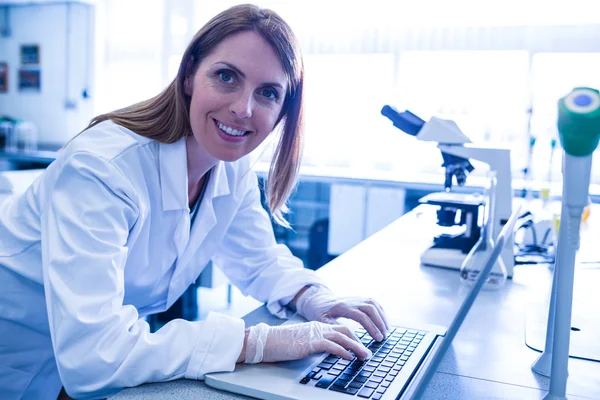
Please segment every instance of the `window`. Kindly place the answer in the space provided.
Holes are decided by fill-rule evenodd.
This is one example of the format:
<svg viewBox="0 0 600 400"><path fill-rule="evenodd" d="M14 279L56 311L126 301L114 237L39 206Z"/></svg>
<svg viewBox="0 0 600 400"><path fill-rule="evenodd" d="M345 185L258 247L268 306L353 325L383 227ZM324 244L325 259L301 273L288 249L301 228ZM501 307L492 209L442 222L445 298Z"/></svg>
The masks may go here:
<svg viewBox="0 0 600 400"><path fill-rule="evenodd" d="M432 116L454 120L465 134L475 143L491 142L512 149L513 168L524 168L517 161L523 159L527 141L527 110L529 106L529 54L524 51L406 51L402 53L398 75L397 102L427 121ZM431 171L440 169L439 154L435 153L436 159L431 159L433 154L424 151L417 154L409 148L405 152L405 157L414 165L420 160L423 169Z"/></svg>
<svg viewBox="0 0 600 400"><path fill-rule="evenodd" d="M306 58L306 139L304 163L311 166L373 168L376 162L390 162L394 152L386 150L395 146L389 142L399 142L389 137L389 125L380 112L386 98L391 99L393 94L394 54L308 54ZM381 156L383 151L387 156Z"/></svg>
<svg viewBox="0 0 600 400"><path fill-rule="evenodd" d="M259 4L277 11L294 29L304 53L306 68L306 142L303 163L310 166L355 168L393 171L440 172L441 157L433 145L419 142L396 129L380 112L382 105L389 104L401 110L408 109L427 120L430 116L453 119L474 142L500 143L512 150L514 178L520 178L527 163L529 134L538 139L532 159L534 179L546 179L550 140L556 136L556 101L575 86L584 85L599 88L600 48L600 14L589 12L595 1L581 0L551 4L537 0L524 3L511 0L483 5L476 0L434 0L389 2L374 0L369 2L268 0ZM102 78L96 99L98 113L128 105L155 95L173 79L186 46L197 29L219 12L239 2L227 0L216 2L197 2L189 0L106 0L105 59L96 69ZM552 179L560 180L560 155L554 154ZM266 161L272 152L260 149L256 156ZM600 183L600 169L596 169L593 180ZM144 18L135 18L143 9ZM518 5L520 12L511 12Z"/></svg>
<svg viewBox="0 0 600 400"><path fill-rule="evenodd" d="M163 37L163 0L108 0L98 5L105 17L98 21L98 32L103 35L96 39L103 47L96 52L96 82L95 115L127 106L154 96L165 86L162 77ZM143 17L139 17L141 7L143 7Z"/></svg>

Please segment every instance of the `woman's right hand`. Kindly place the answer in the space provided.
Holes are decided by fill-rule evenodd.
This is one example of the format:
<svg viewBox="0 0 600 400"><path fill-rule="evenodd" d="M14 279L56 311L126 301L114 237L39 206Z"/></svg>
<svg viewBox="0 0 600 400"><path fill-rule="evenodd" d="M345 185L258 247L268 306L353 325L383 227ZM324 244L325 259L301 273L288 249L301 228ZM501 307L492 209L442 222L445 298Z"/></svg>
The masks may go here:
<svg viewBox="0 0 600 400"><path fill-rule="evenodd" d="M345 359L350 360L354 357L350 350L361 360L372 357L372 353L364 346L347 326L341 325L332 325L314 321L303 323L279 326L269 326L263 323L249 328L245 350L245 363L251 363L284 361L300 359L312 354L327 352Z"/></svg>

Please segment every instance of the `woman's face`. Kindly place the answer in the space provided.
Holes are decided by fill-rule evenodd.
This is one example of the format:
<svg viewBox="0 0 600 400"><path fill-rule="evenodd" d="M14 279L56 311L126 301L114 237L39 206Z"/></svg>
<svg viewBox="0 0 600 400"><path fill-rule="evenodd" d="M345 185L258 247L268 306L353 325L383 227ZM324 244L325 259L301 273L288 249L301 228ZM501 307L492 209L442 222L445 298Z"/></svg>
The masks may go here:
<svg viewBox="0 0 600 400"><path fill-rule="evenodd" d="M287 77L280 61L272 47L258 33L247 31L227 37L201 62L194 76L187 79L185 87L186 94L191 95L190 120L193 136L200 147L214 158L225 161L234 161L248 154L261 144L272 131L280 114L287 89Z"/></svg>

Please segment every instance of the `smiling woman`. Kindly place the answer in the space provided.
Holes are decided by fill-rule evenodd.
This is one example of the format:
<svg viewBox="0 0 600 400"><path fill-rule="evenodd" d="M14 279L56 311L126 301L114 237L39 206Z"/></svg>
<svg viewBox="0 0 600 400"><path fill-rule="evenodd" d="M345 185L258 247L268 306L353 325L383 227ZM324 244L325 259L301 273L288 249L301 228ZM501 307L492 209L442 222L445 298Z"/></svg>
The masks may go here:
<svg viewBox="0 0 600 400"><path fill-rule="evenodd" d="M371 299L337 299L326 287L325 283L275 240L271 220L262 205L256 174L252 171L249 154L280 125L281 133L269 176L268 201L273 217L285 225L282 214L300 164L303 78L303 65L295 38L289 27L275 12L244 4L224 11L207 23L195 36L183 56L176 78L163 92L146 101L96 117L85 130L66 145L55 160L26 192L10 197L0 204L0 399L27 398L55 400L63 387L62 397L103 398L125 387L182 378L201 379L209 372L232 371L238 362L251 363L297 359L325 350L344 358L366 357L370 354L346 326L338 325L333 318L351 315L376 339L388 329L384 311ZM212 260L243 293L266 303L270 312L283 318L298 304L298 313L312 322L273 328L262 325L245 329L243 320L212 313L203 321L172 320L153 334L143 317L168 310Z"/></svg>
<svg viewBox="0 0 600 400"><path fill-rule="evenodd" d="M188 153L190 166L201 173L207 168L197 163L213 163L217 160L234 161L248 154L264 141L273 130L281 115L283 96L287 91L287 78L277 54L265 39L258 33L251 31L245 31L231 36L223 40L204 60L195 72L187 74L184 88L186 95L191 96L190 111L190 124L195 141L188 141Z"/></svg>
<svg viewBox="0 0 600 400"><path fill-rule="evenodd" d="M197 139L202 138L202 132L212 131L215 123L220 122L231 128L235 128L215 119L205 120L202 128L193 126L200 116L190 108L195 100L201 108L209 106L206 102L230 101L237 96L234 105L237 121L229 121L231 125L246 125L240 119L251 119L262 124L251 140L234 139L225 142L240 144L235 151L225 150L223 161L238 159L257 147L281 121L282 134L273 158L267 186L268 204L275 220L289 228L282 214L287 211L286 202L294 186L301 158L302 140L302 101L304 68L297 40L290 28L277 14L267 10L253 9L248 6L237 6L219 14L207 23L194 37L183 55L177 75L171 84L158 96L126 108L101 115L93 119L88 129L103 121L111 120L143 136L165 143L171 143L191 134ZM193 147L188 149L188 162L192 163L190 170L194 184L199 181L219 158L210 152L213 161L200 156L201 163L197 163L199 153L208 149L200 149L188 141ZM266 112L257 112L258 116L253 118L244 117L256 107L258 111L268 109L275 118L266 122ZM253 103L243 103L249 89L254 89ZM198 94L194 97L194 88L197 84L210 94Z"/></svg>

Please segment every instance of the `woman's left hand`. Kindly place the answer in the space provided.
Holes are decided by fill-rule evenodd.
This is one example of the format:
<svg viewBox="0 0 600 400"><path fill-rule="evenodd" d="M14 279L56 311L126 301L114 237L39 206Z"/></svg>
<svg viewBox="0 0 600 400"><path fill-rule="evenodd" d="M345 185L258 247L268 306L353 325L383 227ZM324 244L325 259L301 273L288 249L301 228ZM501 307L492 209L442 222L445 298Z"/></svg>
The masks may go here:
<svg viewBox="0 0 600 400"><path fill-rule="evenodd" d="M327 288L311 286L297 298L296 307L298 313L308 320L317 321L329 324L338 324L335 318L346 318L354 320L361 324L375 340L380 341L386 337L389 327L385 313L382 307L376 301L372 299L356 297L336 298Z"/></svg>

